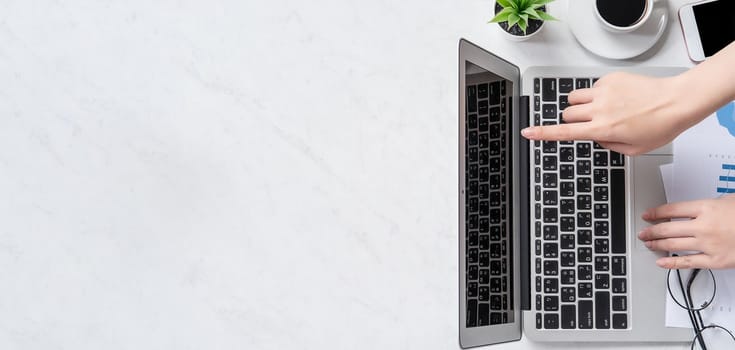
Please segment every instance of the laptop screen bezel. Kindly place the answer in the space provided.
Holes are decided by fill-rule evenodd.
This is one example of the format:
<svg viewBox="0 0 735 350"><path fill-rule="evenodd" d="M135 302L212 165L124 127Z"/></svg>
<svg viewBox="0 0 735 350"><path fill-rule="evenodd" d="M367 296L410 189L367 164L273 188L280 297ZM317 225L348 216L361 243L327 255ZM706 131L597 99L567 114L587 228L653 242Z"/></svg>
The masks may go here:
<svg viewBox="0 0 735 350"><path fill-rule="evenodd" d="M519 179L518 163L519 155L518 143L519 105L521 86L520 71L518 67L464 39L459 40L459 50L459 158L459 226L459 340L462 348L519 340L521 336L522 319L520 292L520 268L519 211L519 181L512 181L510 201L512 215L511 220L512 248L513 304L513 322L499 325L471 327L466 327L466 282L465 271L466 267L465 250L466 235L465 228L465 140L466 136L465 129L466 110L465 79L467 61L512 83L512 113L507 130L511 146L511 159L512 179Z"/></svg>

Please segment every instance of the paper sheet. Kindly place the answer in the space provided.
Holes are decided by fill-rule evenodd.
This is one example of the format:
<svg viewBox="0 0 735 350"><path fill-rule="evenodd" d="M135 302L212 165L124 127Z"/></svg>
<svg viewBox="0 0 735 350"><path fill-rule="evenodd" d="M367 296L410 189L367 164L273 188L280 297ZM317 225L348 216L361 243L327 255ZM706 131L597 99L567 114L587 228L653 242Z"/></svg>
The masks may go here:
<svg viewBox="0 0 735 350"><path fill-rule="evenodd" d="M673 202L712 198L735 192L735 103L731 103L681 135L674 142L674 163L661 166L661 172L665 187L667 200ZM717 284L717 293L711 306L701 312L705 324L717 324L735 331L735 269L714 271ZM687 312L676 305L666 291L667 303L666 326L692 328Z"/></svg>

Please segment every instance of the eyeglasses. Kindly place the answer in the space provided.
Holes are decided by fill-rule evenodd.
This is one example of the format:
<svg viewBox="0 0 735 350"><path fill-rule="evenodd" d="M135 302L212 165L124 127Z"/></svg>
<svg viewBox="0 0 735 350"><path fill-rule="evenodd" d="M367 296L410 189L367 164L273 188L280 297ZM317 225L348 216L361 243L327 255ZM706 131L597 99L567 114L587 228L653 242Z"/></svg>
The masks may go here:
<svg viewBox="0 0 735 350"><path fill-rule="evenodd" d="M693 269L670 269L667 274L667 286L668 292L676 304L687 311L695 334L692 340L691 349L699 349L704 350L717 348L714 344L728 344L735 349L735 335L729 330L719 325L713 324L705 325L701 311L709 307L715 299L717 288L715 276L711 270Z"/></svg>

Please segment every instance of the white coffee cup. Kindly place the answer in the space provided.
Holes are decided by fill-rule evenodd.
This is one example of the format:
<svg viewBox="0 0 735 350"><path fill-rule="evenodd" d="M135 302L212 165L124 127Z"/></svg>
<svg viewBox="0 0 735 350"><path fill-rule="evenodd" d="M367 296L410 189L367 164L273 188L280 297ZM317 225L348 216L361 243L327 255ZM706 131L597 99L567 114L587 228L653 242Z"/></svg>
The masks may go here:
<svg viewBox="0 0 735 350"><path fill-rule="evenodd" d="M594 0L594 10L597 17L605 29L615 33L624 33L634 31L646 23L653 11L655 0ZM600 9L598 6L601 1L613 4L624 9L628 2L643 2L645 6L638 19L634 21L631 20L636 18L619 18L615 19L613 13L601 14ZM623 20L624 19L631 23L611 23L612 20ZM626 9L624 16L630 16L631 12ZM583 2L588 0L579 0ZM608 19L605 18L605 14L608 18Z"/></svg>

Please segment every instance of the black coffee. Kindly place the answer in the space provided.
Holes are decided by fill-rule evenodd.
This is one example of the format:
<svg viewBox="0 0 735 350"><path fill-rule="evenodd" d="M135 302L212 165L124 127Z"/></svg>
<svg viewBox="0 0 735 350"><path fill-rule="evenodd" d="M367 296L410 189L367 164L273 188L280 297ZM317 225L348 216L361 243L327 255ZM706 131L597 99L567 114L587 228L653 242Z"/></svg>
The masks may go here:
<svg viewBox="0 0 735 350"><path fill-rule="evenodd" d="M596 0L598 12L605 21L615 26L622 27L628 27L635 24L641 20L646 11L647 4L647 0Z"/></svg>

